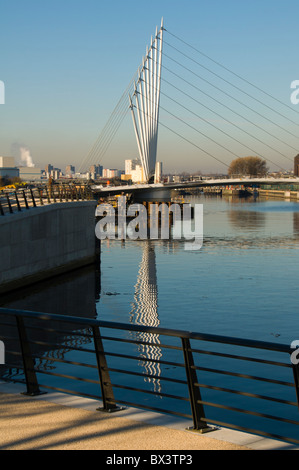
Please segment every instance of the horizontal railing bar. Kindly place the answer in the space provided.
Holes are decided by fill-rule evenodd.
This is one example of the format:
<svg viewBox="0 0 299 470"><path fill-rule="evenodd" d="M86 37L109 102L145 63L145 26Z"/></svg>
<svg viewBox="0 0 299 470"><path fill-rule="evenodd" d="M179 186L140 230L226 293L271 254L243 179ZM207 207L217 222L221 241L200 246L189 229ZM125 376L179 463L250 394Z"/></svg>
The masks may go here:
<svg viewBox="0 0 299 470"><path fill-rule="evenodd" d="M196 366L194 366L194 369L203 371L208 372L231 376L240 378L244 378L254 380L275 384L286 386L294 387L294 384L290 382L286 382L274 379L271 379L263 377L253 376L245 374L237 373L229 371L223 371L216 369L207 368Z"/></svg>
<svg viewBox="0 0 299 470"><path fill-rule="evenodd" d="M84 333L83 333L79 331L70 332L69 330L63 330L46 327L41 328L40 326L36 325L26 325L26 328L28 328L28 330L32 330L37 329L35 330L42 331L52 333L65 335L72 336L78 336L87 337L92 339L92 334Z"/></svg>
<svg viewBox="0 0 299 470"><path fill-rule="evenodd" d="M120 373L137 376L157 379L171 382L178 383L184 385L188 384L187 383L187 381L166 377L149 374L145 374L140 372L127 371L125 370L112 368L108 368L108 371L111 372L115 372Z"/></svg>
<svg viewBox="0 0 299 470"><path fill-rule="evenodd" d="M137 403L120 400L116 400L119 404L123 404L127 406L140 408L158 412L160 413L164 413L182 417L192 419L192 417L191 415L179 412L171 411L172 410L163 409L155 407L151 407L143 404L139 404Z"/></svg>
<svg viewBox="0 0 299 470"><path fill-rule="evenodd" d="M5 336L1 335L0 338L1 340L6 341L16 341L16 337L12 336Z"/></svg>
<svg viewBox="0 0 299 470"><path fill-rule="evenodd" d="M147 394L155 395L156 397L157 393L156 391L148 390L132 387L127 386L118 384L114 384L112 385L116 388L122 389L139 392ZM159 397L163 397L181 400L182 401L189 401L189 398L183 397L165 393L159 392Z"/></svg>
<svg viewBox="0 0 299 470"><path fill-rule="evenodd" d="M1 369L1 368L6 369L19 369L23 370L24 369L22 365L18 365L6 363L5 365L0 365L0 371Z"/></svg>
<svg viewBox="0 0 299 470"><path fill-rule="evenodd" d="M126 355L122 354L107 352L105 350L105 355L108 356L134 360L138 361L147 362L151 362L157 364L161 364L165 365L174 366L185 368L185 365L181 363L177 363L168 361L165 361L157 359L147 358L139 356Z"/></svg>
<svg viewBox="0 0 299 470"><path fill-rule="evenodd" d="M177 346L169 345L161 343L154 343L147 341L143 341L129 340L129 339L113 337L101 336L103 340L113 341L141 345L149 346L153 346L153 345L162 349L169 349L182 351L182 347L181 346Z"/></svg>
<svg viewBox="0 0 299 470"><path fill-rule="evenodd" d="M244 396L266 400L272 401L280 403L294 406L298 406L297 402L294 402L290 401L267 396L263 395L256 394L248 392L244 392L237 390L220 387L204 384L195 383L194 386L201 388L204 388L213 390L217 391L226 392L239 395Z"/></svg>
<svg viewBox="0 0 299 470"><path fill-rule="evenodd" d="M218 335L213 335L195 332L190 332L182 330L169 329L158 327L153 327L141 325L120 323L118 322L111 322L100 320L90 319L52 314L48 314L21 310L15 310L4 308L0 308L0 313L7 314L7 315L38 318L47 321L51 320L64 321L70 323L78 324L86 326L97 326L101 328L105 328L123 330L137 331L172 337L176 337L211 342L215 342L243 347L245 347L290 353L291 351L290 346L288 345L266 342L255 340L243 339Z"/></svg>
<svg viewBox="0 0 299 470"><path fill-rule="evenodd" d="M284 367L291 368L290 364L280 362L272 361L265 359L261 359L244 356L242 356L230 354L220 352L216 352L203 350L193 349L194 348L190 349L191 352L196 353L207 355L217 356L217 357L248 361L250 362L254 362L271 365Z"/></svg>
<svg viewBox="0 0 299 470"><path fill-rule="evenodd" d="M53 372L40 370L36 368L32 369L27 369L32 371L35 371L33 372L44 374L72 380L80 381L85 382L97 384L101 383L100 382L95 380L83 378L81 377L77 377L69 375L56 373Z"/></svg>
<svg viewBox="0 0 299 470"><path fill-rule="evenodd" d="M32 356L33 358L47 361L63 363L64 364L73 365L97 369L97 366L95 365L84 363L73 361L66 360L54 357L42 356L40 356L32 354Z"/></svg>
<svg viewBox="0 0 299 470"><path fill-rule="evenodd" d="M0 325L13 327L17 327L16 323L9 323L0 321Z"/></svg>
<svg viewBox="0 0 299 470"><path fill-rule="evenodd" d="M280 417L267 414L253 411L249 410L245 410L240 408L223 405L218 403L208 402L202 400L198 400L198 403L208 406L216 408L219 408L235 412L237 412L254 416L270 419L277 421L285 422L291 424L299 425L299 421L292 420L287 418L282 418Z"/></svg>
<svg viewBox="0 0 299 470"><path fill-rule="evenodd" d="M28 343L40 346L46 346L50 347L54 350L61 349L68 349L68 350L84 352L91 353L95 353L95 351L84 348L79 348L72 346L68 344L63 344L51 343L46 341L36 340L28 340Z"/></svg>
<svg viewBox="0 0 299 470"><path fill-rule="evenodd" d="M228 423L212 419L202 418L201 421L204 421L214 425L238 430L247 432L253 434L280 440L285 441L292 443L299 443L299 439L288 438L280 435L257 430L250 428L246 428L246 427Z"/></svg>

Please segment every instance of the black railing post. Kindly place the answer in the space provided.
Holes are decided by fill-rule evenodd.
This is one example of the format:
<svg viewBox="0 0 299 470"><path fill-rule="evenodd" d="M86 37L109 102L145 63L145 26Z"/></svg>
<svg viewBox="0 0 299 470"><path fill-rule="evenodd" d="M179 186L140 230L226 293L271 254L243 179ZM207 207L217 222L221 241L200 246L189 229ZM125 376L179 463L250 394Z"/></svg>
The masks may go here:
<svg viewBox="0 0 299 470"><path fill-rule="evenodd" d="M15 192L15 196L18 209L19 212L21 212L21 208L18 197L17 192Z"/></svg>
<svg viewBox="0 0 299 470"><path fill-rule="evenodd" d="M189 338L181 338L183 350L187 380L189 393L190 403L192 413L193 421L193 426L192 430L203 433L208 432L214 430L206 424L205 419L205 414L203 405L201 403L201 395L200 390L197 384L197 376L194 364L193 356L191 348Z"/></svg>
<svg viewBox="0 0 299 470"><path fill-rule="evenodd" d="M16 319L19 337L22 355L23 364L24 368L24 372L26 380L27 392L23 393L25 395L34 396L39 395L45 393L40 391L35 371L34 370L34 362L31 353L30 348L27 337L24 321L22 317L16 315Z"/></svg>
<svg viewBox="0 0 299 470"><path fill-rule="evenodd" d="M104 407L98 408L99 411L110 412L120 411L122 408L116 405L112 386L107 364L102 341L100 331L97 326L92 327L96 356L99 375L102 394L103 406Z"/></svg>
<svg viewBox="0 0 299 470"><path fill-rule="evenodd" d="M27 209L29 209L29 207L26 195L24 189L22 192L26 208Z"/></svg>
<svg viewBox="0 0 299 470"><path fill-rule="evenodd" d="M10 199L8 194L6 194L7 201L8 203L9 211L12 215L13 211L11 204Z"/></svg>
<svg viewBox="0 0 299 470"><path fill-rule="evenodd" d="M41 207L42 206L44 205L43 201L43 197L42 192L40 189L38 190Z"/></svg>
<svg viewBox="0 0 299 470"><path fill-rule="evenodd" d="M35 197L34 196L33 191L34 190L30 189L30 192L33 204L33 207L36 207Z"/></svg>
<svg viewBox="0 0 299 470"><path fill-rule="evenodd" d="M3 217L5 214L0 200L0 213Z"/></svg>

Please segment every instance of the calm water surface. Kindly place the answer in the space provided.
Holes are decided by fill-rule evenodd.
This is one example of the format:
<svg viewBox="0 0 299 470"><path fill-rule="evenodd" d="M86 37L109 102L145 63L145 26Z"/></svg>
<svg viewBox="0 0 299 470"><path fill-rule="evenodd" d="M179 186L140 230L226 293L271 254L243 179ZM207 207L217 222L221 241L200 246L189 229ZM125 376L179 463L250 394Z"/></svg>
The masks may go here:
<svg viewBox="0 0 299 470"><path fill-rule="evenodd" d="M105 241L102 246L101 277L101 296L96 305L98 318L126 322L133 321L158 326L269 341L289 343L299 335L298 273L299 223L299 204L285 201L248 200L231 198L201 198L191 200L204 205L204 245L199 251L186 251L184 242L178 241ZM140 295L142 288L144 295Z"/></svg>

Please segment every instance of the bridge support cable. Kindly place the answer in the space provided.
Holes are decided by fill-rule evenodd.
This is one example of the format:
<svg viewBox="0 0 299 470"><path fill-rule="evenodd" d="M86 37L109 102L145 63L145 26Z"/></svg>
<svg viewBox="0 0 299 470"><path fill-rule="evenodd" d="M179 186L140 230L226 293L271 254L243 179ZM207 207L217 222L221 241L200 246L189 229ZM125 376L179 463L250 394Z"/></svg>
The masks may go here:
<svg viewBox="0 0 299 470"><path fill-rule="evenodd" d="M161 91L161 95L165 96L167 98L192 114L210 126L214 128L239 144L245 147L267 161L267 158L258 151L250 147L226 132L221 129L187 107L173 98ZM272 147L265 142L225 118L218 113L215 112L197 100L166 80L162 78L162 82L165 82L176 89L195 102L205 107L218 116L224 121L234 126L241 131L247 134L247 135L261 143L277 153L291 161L293 160L276 149ZM177 116L161 106L160 105L160 109L163 110L172 116L185 124L189 127L202 135L211 141L215 143L233 155L239 157L238 155L218 142L211 138L205 134L184 121L183 119ZM277 166L281 169L283 168L268 159L269 162ZM144 99L148 98L143 94ZM294 150L298 150L294 148Z"/></svg>
<svg viewBox="0 0 299 470"><path fill-rule="evenodd" d="M125 91L122 95L119 101L112 112L107 122L94 144L85 158L81 164L79 171L87 171L91 164L99 164L110 145L114 137L122 123L127 114L127 96L129 92L132 92L133 88L134 81L136 78L137 72L131 80Z"/></svg>
<svg viewBox="0 0 299 470"><path fill-rule="evenodd" d="M251 82L230 69L219 62L210 57L181 38L174 34L169 30L165 30L168 34L187 46L218 66L225 70L237 78L241 80L266 96L270 98L286 108L297 114L299 117L299 112L295 108L288 105L284 102L278 99L272 95Z"/></svg>
<svg viewBox="0 0 299 470"><path fill-rule="evenodd" d="M189 68L182 64L178 61L165 53L164 52L164 57L169 59L184 69L184 70L189 72L201 80L208 84L215 90L219 91L232 100L243 106L250 111L261 117L267 121L271 124L274 125L288 134L298 139L298 135L293 133L279 124L275 122L266 116L262 114L250 106L236 98L236 97L230 94L211 82L204 78L193 70ZM293 123L297 126L299 124Z"/></svg>
<svg viewBox="0 0 299 470"><path fill-rule="evenodd" d="M295 151L298 151L298 148L296 148L281 139L276 135L271 133L254 122L250 120L244 116L240 114L222 102L218 102L214 97L208 94L195 85L185 79L178 74L172 71L168 68L163 65L163 69L171 73L184 82L209 98L219 104L233 113L258 129L263 131L271 137ZM185 92L180 88L174 85L170 82L163 78L162 81L169 85L178 91L182 94L195 102L222 119L222 120L235 127L239 130L245 133L249 136L254 138L267 145L248 132L233 122L224 117L206 105L189 94ZM292 162L292 159L283 154L279 153L283 156L290 159ZM268 146L273 150L273 147ZM208 122L207 120L204 121ZM208 124L212 125L211 123ZM274 150L277 151L277 149Z"/></svg>
<svg viewBox="0 0 299 470"><path fill-rule="evenodd" d="M208 156L211 157L216 160L223 165L228 168L230 166L229 165L222 161L214 155L207 151L202 148L181 134L177 132L159 120L159 125L160 125L174 134L193 146L199 150L204 153ZM145 114L145 111L143 111L143 114Z"/></svg>
<svg viewBox="0 0 299 470"><path fill-rule="evenodd" d="M290 118L281 113L265 103L256 97L252 95L223 77L210 69L180 50L176 47L165 41L164 41L166 45L167 45L186 58L202 68L210 73L216 77L245 95L263 106L267 108L281 117L293 124L298 125L298 123L294 121Z"/></svg>
<svg viewBox="0 0 299 470"><path fill-rule="evenodd" d="M201 120L222 133L239 144L243 146L249 150L267 161L280 169L280 170L285 171L285 170L282 166L277 164L261 153L255 149L253 149L243 142L242 142L213 124L204 118L176 100L168 95L161 91L161 95L162 95L169 99ZM234 152L193 126L189 124L180 117L161 106L160 105L160 109L163 110L170 115L190 128L203 136L212 142L216 144L236 157L240 156ZM216 113L222 120L234 126L251 137L269 148L284 157L292 161L294 160L283 154L278 150L272 147L265 142L236 125L222 116L220 114ZM162 78L162 82L166 82L175 88L182 93L190 98L198 104L203 104L195 99L195 98L176 87L166 80ZM137 136L138 145L140 146L140 142L135 120L135 117L133 116L134 125ZM145 101L145 102L150 100L150 97L143 94L139 93ZM150 108L151 106L151 102L147 107ZM132 109L132 102L130 102L130 106ZM213 112L209 107L208 109Z"/></svg>
<svg viewBox="0 0 299 470"><path fill-rule="evenodd" d="M195 131L212 142L216 144L228 152L232 155L238 158L240 156L234 152L215 140L210 137L206 134L201 131L188 123L180 117L169 111L160 105L160 109L163 110L177 120L181 122L191 129ZM229 165L225 163L218 158L192 142L188 139L184 138L183 136L164 124L160 120L159 124L166 128L194 146L203 152L207 155L211 157L227 167L229 167ZM277 164L268 158L264 156L255 150L252 149L245 144L239 141L233 137L229 136L230 137L237 142L252 151L258 156L259 156L275 166L281 171L286 171L281 165ZM182 105L189 112L194 113L190 110ZM147 97L143 96L145 99L149 99ZM197 116L200 120L200 116Z"/></svg>

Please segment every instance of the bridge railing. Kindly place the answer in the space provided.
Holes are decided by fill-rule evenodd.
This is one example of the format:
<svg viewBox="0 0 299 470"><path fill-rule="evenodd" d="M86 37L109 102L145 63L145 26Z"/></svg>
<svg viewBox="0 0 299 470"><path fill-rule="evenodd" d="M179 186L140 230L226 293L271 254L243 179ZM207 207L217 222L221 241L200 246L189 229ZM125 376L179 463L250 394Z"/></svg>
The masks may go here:
<svg viewBox="0 0 299 470"><path fill-rule="evenodd" d="M21 212L37 207L55 203L75 201L92 199L92 194L89 188L85 186L81 187L63 186L56 185L51 188L46 187L40 188L29 188L13 190L4 190L0 192L0 216Z"/></svg>
<svg viewBox="0 0 299 470"><path fill-rule="evenodd" d="M299 444L298 431L298 366L290 363L291 348L286 345L131 324L127 324L1 308L0 312L1 338L5 346L5 365L0 366L0 377L4 380L25 383L27 388L26 394L35 395L49 389L103 400L102 411L111 412L121 410L121 405L138 407L191 419L193 423L192 430L202 432L210 431L217 425ZM272 432L278 428L281 432ZM261 367L261 373L256 372Z"/></svg>

